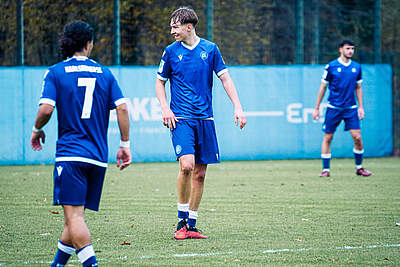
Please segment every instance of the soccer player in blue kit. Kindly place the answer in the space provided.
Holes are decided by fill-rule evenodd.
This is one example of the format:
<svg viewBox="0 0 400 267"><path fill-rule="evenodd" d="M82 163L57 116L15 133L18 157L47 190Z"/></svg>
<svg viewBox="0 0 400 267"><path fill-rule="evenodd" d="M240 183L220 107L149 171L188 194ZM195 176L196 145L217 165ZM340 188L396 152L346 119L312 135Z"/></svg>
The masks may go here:
<svg viewBox="0 0 400 267"><path fill-rule="evenodd" d="M327 87L329 86L330 93L328 99L328 105L323 126L324 134L321 151L323 170L319 177L330 177L331 144L334 133L342 120L345 122L345 130L350 131L354 144L353 150L355 159L356 171L356 175L369 176L372 174L362 167L363 154L364 152L359 121L363 119L365 115L362 98L363 94L361 85L362 81L361 65L351 60L354 53L354 43L350 40L343 40L339 47L340 57L326 65L312 118L316 121L319 117L319 108ZM358 107L355 99L357 97Z"/></svg>
<svg viewBox="0 0 400 267"><path fill-rule="evenodd" d="M117 165L121 170L127 167L131 162L131 158L129 135L129 116L127 106L120 88L115 78L107 68L88 58L93 47L93 28L84 22L77 21L66 25L60 44L64 60L50 68L45 74L38 112L31 136L31 146L33 150L41 150L45 139L45 134L42 128L48 122L55 107L57 107L58 129L58 138L56 148L56 162L54 168L54 186L53 205L62 205L64 212L64 229L58 244L58 249L51 266L64 266L75 251L83 266L98 266L93 247L91 243L90 234L84 219L84 212L85 208L98 211L103 183L107 165L108 155L107 133L111 109L116 109L117 117L121 135L120 147L117 153Z"/></svg>
<svg viewBox="0 0 400 267"><path fill-rule="evenodd" d="M213 118L212 97L213 71L219 78L234 107L234 122L242 129L246 123L246 118L243 112L235 87L216 44L196 36L195 27L199 19L193 9L182 7L173 12L170 19L171 33L176 41L167 47L163 53L157 76L155 90L162 109L163 124L170 129L172 141L177 159L179 160L180 170L177 181L178 201L177 205L179 221L174 235L174 239L207 238L198 231L196 227L199 206L203 193L207 164L220 162L218 146ZM165 90L165 82L170 79L171 93L171 101L170 106L167 102Z"/></svg>

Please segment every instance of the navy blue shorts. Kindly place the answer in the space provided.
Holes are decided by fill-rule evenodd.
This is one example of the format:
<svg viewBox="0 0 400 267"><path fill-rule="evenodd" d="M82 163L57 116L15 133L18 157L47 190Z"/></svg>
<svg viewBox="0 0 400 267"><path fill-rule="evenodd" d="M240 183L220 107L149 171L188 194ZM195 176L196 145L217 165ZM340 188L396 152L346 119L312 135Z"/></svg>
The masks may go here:
<svg viewBox="0 0 400 267"><path fill-rule="evenodd" d="M218 145L217 140L214 122L213 120L189 119L185 119L179 118L175 129L171 131L171 136L172 142L177 159L183 155L190 154L195 155L195 164L205 164L218 163L220 162Z"/></svg>
<svg viewBox="0 0 400 267"><path fill-rule="evenodd" d="M56 162L54 170L54 184L53 205L68 205L79 206L84 205L84 207L98 212L106 168L88 163L68 161L59 161L61 162Z"/></svg>
<svg viewBox="0 0 400 267"><path fill-rule="evenodd" d="M337 130L336 129L343 119L345 123L345 131L352 130L360 129L360 123L358 115L358 109L356 108L346 108L340 109L332 108L328 107L325 116L325 121L323 125L323 131L326 133L333 133Z"/></svg>

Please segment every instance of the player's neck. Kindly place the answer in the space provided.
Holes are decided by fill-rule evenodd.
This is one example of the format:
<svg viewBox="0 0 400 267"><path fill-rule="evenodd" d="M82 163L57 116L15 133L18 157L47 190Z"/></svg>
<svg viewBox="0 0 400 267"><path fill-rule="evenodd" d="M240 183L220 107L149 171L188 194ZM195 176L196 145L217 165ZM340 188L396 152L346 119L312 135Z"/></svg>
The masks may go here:
<svg viewBox="0 0 400 267"><path fill-rule="evenodd" d="M192 46L196 44L200 38L194 33L194 34L190 36L186 39L182 41L182 42L191 47Z"/></svg>
<svg viewBox="0 0 400 267"><path fill-rule="evenodd" d="M350 62L351 59L346 57L342 55L341 54L340 58L343 63L347 63Z"/></svg>

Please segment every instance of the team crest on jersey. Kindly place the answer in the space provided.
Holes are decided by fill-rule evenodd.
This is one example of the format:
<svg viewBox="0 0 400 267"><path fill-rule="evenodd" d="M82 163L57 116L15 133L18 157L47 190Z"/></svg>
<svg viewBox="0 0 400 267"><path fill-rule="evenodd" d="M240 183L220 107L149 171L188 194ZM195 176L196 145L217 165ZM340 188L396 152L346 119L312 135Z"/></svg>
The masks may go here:
<svg viewBox="0 0 400 267"><path fill-rule="evenodd" d="M182 147L179 145L177 145L175 149L176 150L176 154L180 154L182 150Z"/></svg>
<svg viewBox="0 0 400 267"><path fill-rule="evenodd" d="M352 68L352 72L355 73L356 72L356 68Z"/></svg>
<svg viewBox="0 0 400 267"><path fill-rule="evenodd" d="M337 70L339 73L343 70L339 67L338 66Z"/></svg>
<svg viewBox="0 0 400 267"><path fill-rule="evenodd" d="M200 57L204 60L206 60L208 57L208 53L204 51L203 50L200 54Z"/></svg>
<svg viewBox="0 0 400 267"><path fill-rule="evenodd" d="M182 53L181 55L178 55L179 60L181 61L183 57Z"/></svg>

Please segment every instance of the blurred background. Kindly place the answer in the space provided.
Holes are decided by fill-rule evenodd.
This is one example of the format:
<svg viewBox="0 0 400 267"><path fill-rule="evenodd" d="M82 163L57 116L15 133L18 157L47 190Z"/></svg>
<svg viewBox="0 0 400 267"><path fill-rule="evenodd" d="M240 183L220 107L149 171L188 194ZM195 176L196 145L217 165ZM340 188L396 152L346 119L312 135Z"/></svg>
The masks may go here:
<svg viewBox="0 0 400 267"><path fill-rule="evenodd" d="M346 37L355 41L357 47L354 59L362 64L390 64L393 72L392 79L393 147L395 156L400 154L400 84L399 80L400 64L400 1L396 0L256 0L247 1L233 0L228 1L218 0L189 0L185 1L169 0L69 0L60 1L40 0L0 0L0 66L49 66L61 60L58 48L58 40L65 24L74 20L84 20L95 28L95 48L91 57L105 65L127 65L150 66L158 65L163 49L174 40L170 34L169 20L171 12L180 6L188 6L193 8L199 16L199 22L196 28L197 34L218 44L227 65L264 65L325 64L338 57L338 43Z"/></svg>

